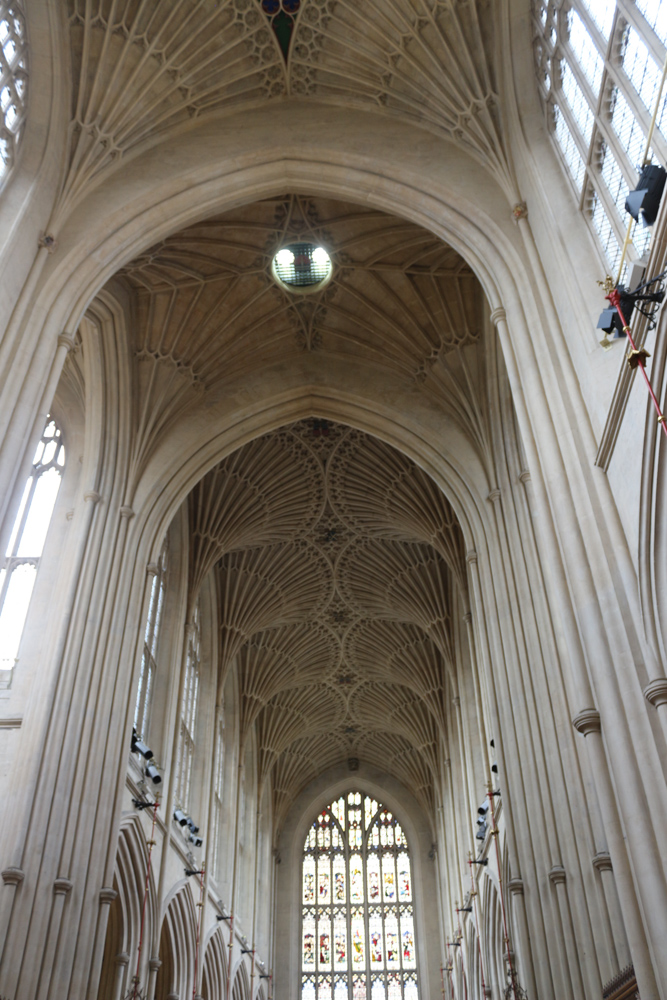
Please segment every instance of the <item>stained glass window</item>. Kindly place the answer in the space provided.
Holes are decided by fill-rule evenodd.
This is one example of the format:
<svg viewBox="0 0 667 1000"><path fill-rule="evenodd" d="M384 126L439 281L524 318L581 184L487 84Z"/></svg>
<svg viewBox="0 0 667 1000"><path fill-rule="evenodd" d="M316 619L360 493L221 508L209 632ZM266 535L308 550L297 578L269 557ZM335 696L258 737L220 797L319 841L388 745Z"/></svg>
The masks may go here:
<svg viewBox="0 0 667 1000"><path fill-rule="evenodd" d="M156 662L166 583L167 565L167 540L165 539L152 580L148 614L144 634L141 669L135 709L134 728L143 738L148 738L148 725L153 683L157 666Z"/></svg>
<svg viewBox="0 0 667 1000"><path fill-rule="evenodd" d="M537 82L555 143L572 182L578 202L596 237L608 269L615 277L630 216L623 209L628 192L635 188L644 155L648 123L660 91L661 68L654 53L662 51L667 37L667 4L662 0L572 0L566 5L549 0L533 0ZM664 163L667 158L667 87L659 102L656 126L648 159ZM635 224L628 256L631 260L644 259L649 249L651 231Z"/></svg>
<svg viewBox="0 0 667 1000"><path fill-rule="evenodd" d="M302 935L301 942L302 1000L418 1000L418 988L411 867L407 842L402 828L390 811L369 796L353 790L332 803L313 822L305 841L302 871Z"/></svg>
<svg viewBox="0 0 667 1000"><path fill-rule="evenodd" d="M65 451L60 430L54 421L49 418L35 453L30 474L26 482L5 552L0 564L0 670L11 670L15 664L36 576L46 537L59 489L65 461Z"/></svg>
<svg viewBox="0 0 667 1000"><path fill-rule="evenodd" d="M24 122L27 99L27 50L25 22L20 4L16 0L0 0L0 181L13 165Z"/></svg>

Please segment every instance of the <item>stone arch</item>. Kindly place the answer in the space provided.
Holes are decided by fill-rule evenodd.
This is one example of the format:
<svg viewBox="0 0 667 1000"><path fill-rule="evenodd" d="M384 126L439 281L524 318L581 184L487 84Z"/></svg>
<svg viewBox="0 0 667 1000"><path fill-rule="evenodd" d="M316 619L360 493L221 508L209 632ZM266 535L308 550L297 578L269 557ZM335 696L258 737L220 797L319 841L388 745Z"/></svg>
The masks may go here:
<svg viewBox="0 0 667 1000"><path fill-rule="evenodd" d="M437 916L437 902L435 894L435 855L432 849L436 834L421 804L403 784L386 773L368 765L362 759L354 773L344 764L332 767L310 783L294 801L288 812L278 840L278 848L281 859L277 872L278 877L277 898L289 900L290 918L278 926L275 948L274 975L280 978L281 989L295 996L298 989L300 950L298 946L301 906L301 867L305 838L315 816L327 805L344 793L353 789L370 795L391 810L403 828L409 845L413 884L420 887L414 901L415 929L418 975L432 997L440 987L440 975L428 929Z"/></svg>
<svg viewBox="0 0 667 1000"><path fill-rule="evenodd" d="M194 966L196 931L196 914L194 901L189 883L181 883L172 893L168 901L160 935L160 943L159 958L162 964L158 970L156 983L155 1000L167 1000L171 993L181 997L187 997L192 985Z"/></svg>
<svg viewBox="0 0 667 1000"><path fill-rule="evenodd" d="M204 1000L224 1000L227 976L227 946L223 939L222 933L219 927L215 927L209 938L204 953L202 989Z"/></svg>
<svg viewBox="0 0 667 1000"><path fill-rule="evenodd" d="M141 931L141 920L148 856L145 837L141 822L136 815L121 826L118 842L114 888L118 894L110 907L99 993L100 1000L115 997L114 988L123 992L127 988L136 970L137 952ZM155 883L151 874L145 917L143 940L143 951L140 974L147 978L148 944L152 939L152 930L155 925L156 909Z"/></svg>
<svg viewBox="0 0 667 1000"><path fill-rule="evenodd" d="M250 1000L250 983L245 963L241 962L237 968L234 978L231 990L231 996L232 1000Z"/></svg>

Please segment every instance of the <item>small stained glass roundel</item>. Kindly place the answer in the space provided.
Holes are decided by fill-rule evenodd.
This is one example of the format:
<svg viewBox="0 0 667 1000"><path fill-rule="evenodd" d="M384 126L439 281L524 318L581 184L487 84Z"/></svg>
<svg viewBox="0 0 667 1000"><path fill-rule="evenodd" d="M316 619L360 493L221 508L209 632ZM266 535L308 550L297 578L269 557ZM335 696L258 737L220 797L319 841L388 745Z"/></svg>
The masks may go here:
<svg viewBox="0 0 667 1000"><path fill-rule="evenodd" d="M329 282L332 272L332 262L330 256L323 247L308 242L300 242L287 245L279 250L272 261L272 273L279 285L288 291L302 294L318 291Z"/></svg>

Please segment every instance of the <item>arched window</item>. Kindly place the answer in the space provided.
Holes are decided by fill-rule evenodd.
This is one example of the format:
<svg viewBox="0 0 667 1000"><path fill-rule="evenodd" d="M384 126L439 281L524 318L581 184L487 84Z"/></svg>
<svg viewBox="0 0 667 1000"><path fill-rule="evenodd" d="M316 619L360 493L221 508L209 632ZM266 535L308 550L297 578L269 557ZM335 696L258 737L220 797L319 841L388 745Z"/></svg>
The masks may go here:
<svg viewBox="0 0 667 1000"><path fill-rule="evenodd" d="M193 613L192 621L188 626L188 641L183 694L181 707L175 776L175 801L184 811L189 808L191 783L195 746L196 723L200 680L201 656L201 619L200 604L198 600Z"/></svg>
<svg viewBox="0 0 667 1000"><path fill-rule="evenodd" d="M24 488L19 507L0 568L0 670L10 670L15 664L36 576L46 537L59 489L65 461L65 452L60 430L50 417L37 447L31 471Z"/></svg>
<svg viewBox="0 0 667 1000"><path fill-rule="evenodd" d="M150 707L153 683L157 666L156 660L166 584L168 546L166 537L153 576L149 607L144 636L141 669L135 709L134 728L143 737L147 738Z"/></svg>
<svg viewBox="0 0 667 1000"><path fill-rule="evenodd" d="M557 148L571 180L579 205L594 231L613 276L620 262L621 250L630 216L624 210L625 197L636 185L654 105L657 97L667 48L667 5L661 0L571 0L566 5L549 0L534 0L535 48L539 88ZM667 160L667 90L660 101L650 157L664 164ZM635 225L630 258L643 259L649 248L651 230Z"/></svg>
<svg viewBox="0 0 667 1000"><path fill-rule="evenodd" d="M353 790L324 809L311 826L304 845L302 868L302 935L301 944L302 1000L418 1000L418 991L411 864L405 834L394 816L382 805L367 795Z"/></svg>
<svg viewBox="0 0 667 1000"><path fill-rule="evenodd" d="M0 0L0 184L13 165L23 126L27 99L27 51L25 23L21 8L17 0Z"/></svg>

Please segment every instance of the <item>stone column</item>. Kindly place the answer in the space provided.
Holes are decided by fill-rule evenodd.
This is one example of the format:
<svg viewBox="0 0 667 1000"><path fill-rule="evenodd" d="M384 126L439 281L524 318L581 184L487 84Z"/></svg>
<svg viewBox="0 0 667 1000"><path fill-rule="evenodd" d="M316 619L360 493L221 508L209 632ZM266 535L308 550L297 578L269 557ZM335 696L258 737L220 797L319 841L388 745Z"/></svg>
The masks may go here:
<svg viewBox="0 0 667 1000"><path fill-rule="evenodd" d="M158 971L162 963L160 959L156 957L151 957L148 964L149 968L149 975L147 997L152 999L154 997L156 980Z"/></svg>
<svg viewBox="0 0 667 1000"><path fill-rule="evenodd" d="M585 709L572 720L573 727L584 736L597 786L599 805L602 816L615 878L615 884L633 964L642 1000L658 1000L659 994L643 926L623 834L617 810L614 793L608 769L601 731L600 713L594 709Z"/></svg>
<svg viewBox="0 0 667 1000"><path fill-rule="evenodd" d="M515 918L519 952L521 963L520 971L524 980L524 985L529 998L537 998L537 987L533 968L532 951L530 944L530 935L528 929L524 896L524 883L520 877L514 877L509 880L507 886L511 902L511 908ZM506 963L507 956L503 956ZM508 935L510 930L508 926Z"/></svg>
<svg viewBox="0 0 667 1000"><path fill-rule="evenodd" d="M121 1000L126 972L129 962L130 956L124 952L117 955L115 960L116 964L116 974L114 988L114 1000Z"/></svg>

